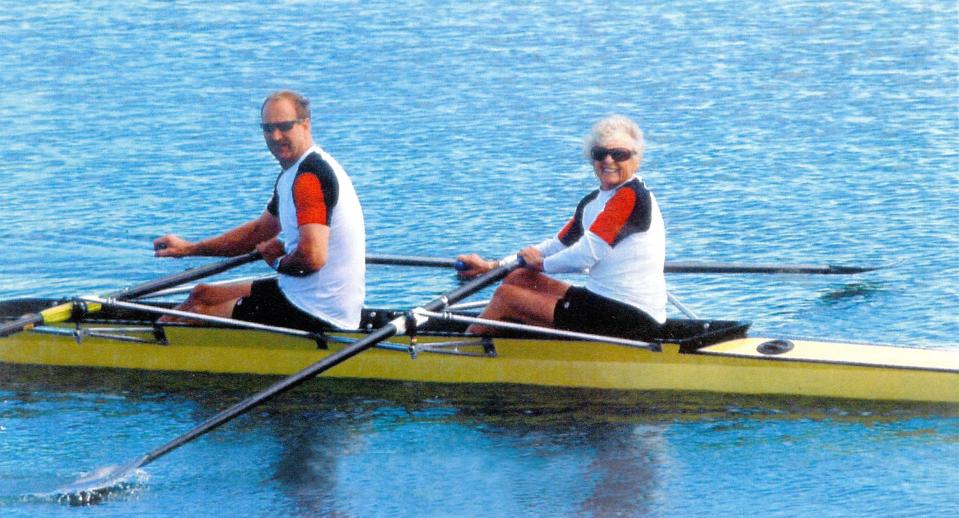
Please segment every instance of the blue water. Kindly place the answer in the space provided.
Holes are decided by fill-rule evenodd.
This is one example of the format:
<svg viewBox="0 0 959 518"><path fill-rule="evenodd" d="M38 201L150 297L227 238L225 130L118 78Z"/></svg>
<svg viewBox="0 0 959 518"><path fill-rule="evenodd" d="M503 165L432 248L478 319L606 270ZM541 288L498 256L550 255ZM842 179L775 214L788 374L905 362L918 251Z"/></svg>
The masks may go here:
<svg viewBox="0 0 959 518"><path fill-rule="evenodd" d="M149 242L166 231L201 239L261 213L277 170L255 125L262 96L278 87L301 90L314 100L314 136L349 170L364 204L370 252L448 257L466 250L499 257L558 229L594 181L578 147L591 122L610 112L623 112L640 121L649 142L642 172L660 201L668 229L669 260L883 265L880 271L857 277L672 275L669 289L704 317L751 319L757 332L956 349L959 333L959 13L955 2L795 2L553 2L531 6L502 1L460 6L436 2L173 2L0 2L0 165L0 299L109 291L205 262L153 259ZM959 506L959 418L953 410L810 401L732 399L319 381L148 466L145 483L89 510L21 496L50 490L91 469L134 458L267 383L257 378L117 374L2 368L0 380L0 515L212 515L462 516L602 516L947 514ZM451 274L430 270L378 266L369 270L369 305L412 306L456 285Z"/></svg>

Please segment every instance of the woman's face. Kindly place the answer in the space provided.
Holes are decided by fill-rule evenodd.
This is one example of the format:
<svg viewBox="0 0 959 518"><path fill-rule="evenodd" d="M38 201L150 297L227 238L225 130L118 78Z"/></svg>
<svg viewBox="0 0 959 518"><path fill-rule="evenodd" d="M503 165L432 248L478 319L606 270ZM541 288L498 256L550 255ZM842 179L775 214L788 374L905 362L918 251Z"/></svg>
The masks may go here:
<svg viewBox="0 0 959 518"><path fill-rule="evenodd" d="M634 177L639 168L642 156L632 151L633 140L625 135L614 135L599 142L591 151L594 171L600 182L600 189L605 190L611 189ZM615 157L626 159L618 161L612 155L623 155Z"/></svg>

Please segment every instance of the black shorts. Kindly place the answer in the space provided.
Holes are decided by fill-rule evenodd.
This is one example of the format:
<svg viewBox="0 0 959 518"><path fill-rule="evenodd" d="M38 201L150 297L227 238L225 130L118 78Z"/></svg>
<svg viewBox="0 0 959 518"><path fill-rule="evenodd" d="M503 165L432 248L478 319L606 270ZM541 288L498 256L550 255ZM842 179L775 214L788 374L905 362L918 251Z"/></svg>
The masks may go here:
<svg viewBox="0 0 959 518"><path fill-rule="evenodd" d="M612 336L647 341L657 337L661 325L646 313L635 307L594 293L582 287L572 286L557 303L554 310L554 326L558 329L592 334Z"/></svg>
<svg viewBox="0 0 959 518"><path fill-rule="evenodd" d="M252 283L251 294L238 300L231 315L234 319L281 327L300 329L315 332L335 328L332 325L301 310L288 301L279 288L277 278L256 280Z"/></svg>

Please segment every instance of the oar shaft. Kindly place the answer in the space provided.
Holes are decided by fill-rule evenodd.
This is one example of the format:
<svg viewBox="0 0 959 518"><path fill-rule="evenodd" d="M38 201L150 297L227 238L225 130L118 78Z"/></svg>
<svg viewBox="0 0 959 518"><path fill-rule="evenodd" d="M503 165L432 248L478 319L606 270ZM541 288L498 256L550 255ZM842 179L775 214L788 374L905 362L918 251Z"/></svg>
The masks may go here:
<svg viewBox="0 0 959 518"><path fill-rule="evenodd" d="M690 261L666 262L664 269L665 273L703 273L726 274L854 274L876 270L877 268L869 267L829 265L797 264L790 265L726 263L711 263Z"/></svg>
<svg viewBox="0 0 959 518"><path fill-rule="evenodd" d="M180 273L120 290L108 295L103 298L113 298L122 300L137 298L158 291L173 287L181 284L217 274L260 259L262 255L257 250L218 262L186 270Z"/></svg>
<svg viewBox="0 0 959 518"><path fill-rule="evenodd" d="M390 338L399 333L395 321L369 334L366 338L334 353L298 372L272 385L260 392L220 412L184 434L143 456L133 468L142 467L183 445L211 431L267 401L299 385L317 375L345 361L382 341Z"/></svg>
<svg viewBox="0 0 959 518"><path fill-rule="evenodd" d="M453 259L433 257L411 256L383 254L366 254L366 260L367 264L387 265L414 266L437 267L446 268L463 269L465 265L460 261Z"/></svg>
<svg viewBox="0 0 959 518"><path fill-rule="evenodd" d="M876 270L876 267L806 264L782 264L718 263L691 261L674 261L664 263L664 273L736 274L856 274ZM367 264L417 266L463 269L465 265L460 261L448 258L379 254L367 254Z"/></svg>
<svg viewBox="0 0 959 518"><path fill-rule="evenodd" d="M407 327L407 318L403 316L374 331L366 337L341 350L335 352L315 363L224 410L177 438L157 448L131 464L131 469L144 466L177 448L243 414L255 407L285 392L389 338L406 331ZM502 265L423 305L420 309L436 311L465 298L502 279L511 271L520 265L517 259Z"/></svg>
<svg viewBox="0 0 959 518"><path fill-rule="evenodd" d="M258 260L262 257L257 250L249 253L211 264L186 270L182 272L120 290L109 294L104 297L121 300L140 297L158 291L220 273L244 264ZM68 320L72 314L73 302L67 302L44 310L39 313L34 313L23 315L17 320L0 325L0 337L5 337L33 326L61 322ZM88 311L96 311L98 308L88 306Z"/></svg>
<svg viewBox="0 0 959 518"><path fill-rule="evenodd" d="M19 319L0 325L0 337L5 337L18 332L29 327L44 323L43 322L43 316L37 313L32 313L21 316Z"/></svg>

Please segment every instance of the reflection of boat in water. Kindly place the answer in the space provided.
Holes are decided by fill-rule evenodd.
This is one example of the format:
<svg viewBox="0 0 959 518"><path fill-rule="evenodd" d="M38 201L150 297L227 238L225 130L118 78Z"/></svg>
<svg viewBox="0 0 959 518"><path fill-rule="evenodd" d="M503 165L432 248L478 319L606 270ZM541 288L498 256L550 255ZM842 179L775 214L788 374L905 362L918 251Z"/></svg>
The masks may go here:
<svg viewBox="0 0 959 518"><path fill-rule="evenodd" d="M435 314L413 337L394 338L328 371L329 376L445 383L494 383L645 391L701 392L959 403L959 352L807 340L791 340L747 336L748 322L671 318L660 338L646 344L607 337L557 337L526 330L515 331L503 337L487 338L462 334L465 325L452 313ZM293 373L364 337L367 331L357 330L315 335L304 331L284 332L271 329L239 329L217 324L193 325L156 324L156 314L168 311L169 303L133 304L114 301L96 313L0 339L0 363L152 370L283 375ZM0 318L11 319L56 305L56 300L22 299L0 302ZM385 310L365 310L363 329L376 329L401 313Z"/></svg>

